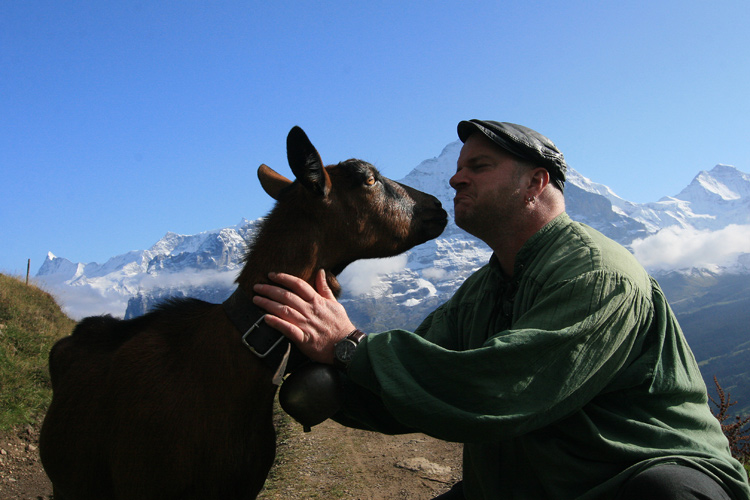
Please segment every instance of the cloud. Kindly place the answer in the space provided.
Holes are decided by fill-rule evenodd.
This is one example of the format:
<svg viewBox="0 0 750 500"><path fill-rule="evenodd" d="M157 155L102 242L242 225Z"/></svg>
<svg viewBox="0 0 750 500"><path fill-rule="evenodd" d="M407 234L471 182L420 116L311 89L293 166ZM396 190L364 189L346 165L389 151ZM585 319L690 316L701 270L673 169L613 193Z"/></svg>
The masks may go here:
<svg viewBox="0 0 750 500"><path fill-rule="evenodd" d="M139 276L138 286L142 289L161 288L205 287L210 286L233 287L233 283L240 271L235 270L227 271L205 270L186 270L178 273L170 273Z"/></svg>
<svg viewBox="0 0 750 500"><path fill-rule="evenodd" d="M449 274L446 270L435 267L430 267L432 268L427 268L422 271L422 277L433 282L437 282L442 280L449 276Z"/></svg>
<svg viewBox="0 0 750 500"><path fill-rule="evenodd" d="M634 255L649 271L681 269L694 267L703 268L711 268L719 266L732 266L741 254L750 252L750 225L730 225L717 231L699 230L691 228L668 227L646 238L635 240L631 245Z"/></svg>
<svg viewBox="0 0 750 500"><path fill-rule="evenodd" d="M53 296L66 315L75 320L80 320L85 317L109 314L116 317L123 317L125 313L129 296L111 288L104 289L88 284L77 286L71 286L63 283L58 285L40 283L40 286Z"/></svg>
<svg viewBox="0 0 750 500"><path fill-rule="evenodd" d="M59 282L37 278L39 285L54 296L66 314L77 321L88 316L108 314L117 317L124 317L129 299L139 292L157 288L163 289L206 288L234 288L233 283L238 271L219 271L209 270L195 271L191 270L178 273L169 273L153 275L137 275L126 278L121 287L105 277L90 278L81 282Z"/></svg>
<svg viewBox="0 0 750 500"><path fill-rule="evenodd" d="M355 296L367 293L379 282L379 276L404 269L407 265L408 259L406 254L402 254L397 256L383 259L369 259L356 261L347 267L338 277L339 282L344 290L349 294Z"/></svg>

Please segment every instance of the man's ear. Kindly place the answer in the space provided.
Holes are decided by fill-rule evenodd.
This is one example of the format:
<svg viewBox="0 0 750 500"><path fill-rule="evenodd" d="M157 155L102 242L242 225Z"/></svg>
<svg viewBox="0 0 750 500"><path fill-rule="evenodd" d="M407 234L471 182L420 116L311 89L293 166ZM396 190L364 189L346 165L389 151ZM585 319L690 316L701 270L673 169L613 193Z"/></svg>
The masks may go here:
<svg viewBox="0 0 750 500"><path fill-rule="evenodd" d="M527 187L527 196L532 197L539 197L540 195L550 183L550 177L549 173L545 168L537 167L532 170Z"/></svg>

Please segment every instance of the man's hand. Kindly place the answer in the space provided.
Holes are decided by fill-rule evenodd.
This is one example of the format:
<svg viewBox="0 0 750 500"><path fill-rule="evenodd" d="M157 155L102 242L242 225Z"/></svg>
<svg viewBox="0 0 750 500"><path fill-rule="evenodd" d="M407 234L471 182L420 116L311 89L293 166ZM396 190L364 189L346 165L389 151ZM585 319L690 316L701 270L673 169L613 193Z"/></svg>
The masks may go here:
<svg viewBox="0 0 750 500"><path fill-rule="evenodd" d="M305 355L315 361L332 364L334 357L334 345L355 329L344 308L336 299L326 282L325 272L322 268L317 275L315 283L316 289L312 288L308 283L294 276L281 273L270 273L269 278L285 288L261 284L254 285L254 290L257 295L253 297L253 302L268 313L265 318L267 324L280 332L296 344Z"/></svg>

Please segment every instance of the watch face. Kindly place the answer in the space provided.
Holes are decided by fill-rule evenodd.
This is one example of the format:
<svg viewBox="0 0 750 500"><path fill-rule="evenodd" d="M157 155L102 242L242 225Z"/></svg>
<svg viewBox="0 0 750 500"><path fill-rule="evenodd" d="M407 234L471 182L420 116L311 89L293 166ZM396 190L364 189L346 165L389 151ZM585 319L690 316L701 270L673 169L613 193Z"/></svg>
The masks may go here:
<svg viewBox="0 0 750 500"><path fill-rule="evenodd" d="M351 359L357 346L352 340L345 339L335 344L335 355L338 360L347 364Z"/></svg>

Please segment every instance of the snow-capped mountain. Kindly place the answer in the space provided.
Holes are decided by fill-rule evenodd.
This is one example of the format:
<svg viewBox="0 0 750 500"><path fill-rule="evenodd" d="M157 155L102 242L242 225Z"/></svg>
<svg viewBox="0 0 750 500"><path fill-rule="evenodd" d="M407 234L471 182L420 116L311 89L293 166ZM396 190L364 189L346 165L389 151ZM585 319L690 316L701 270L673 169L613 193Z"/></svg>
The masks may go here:
<svg viewBox="0 0 750 500"><path fill-rule="evenodd" d="M629 248L662 285L693 349L708 387L713 387L713 375L741 402L738 412L750 412L750 372L747 368L747 316L750 309L750 286L746 275L750 273L750 176L729 165L718 165L709 171L701 171L681 193L651 203L639 204L622 199L613 190L570 170L565 192L567 210L573 219L589 224ZM74 263L50 253L35 278L54 294L67 313L75 318L104 313L128 317L139 316L165 298L190 296L216 303L223 301L234 289L233 282L240 269L246 243L257 229L258 221L242 220L238 225L192 235L169 233L147 250L135 251L113 257L103 264ZM376 332L391 328L414 329L435 307L447 300L468 275L487 262L491 254L489 248L450 222L441 236L392 259L354 262L339 277L343 290L341 298L353 322L365 331ZM453 192L447 181L455 170L461 142L449 143L439 156L424 161L401 181L438 197L453 216Z"/></svg>
<svg viewBox="0 0 750 500"><path fill-rule="evenodd" d="M652 203L636 204L620 198L609 187L595 183L573 170L569 172L566 193L567 210L571 217L592 226L628 247L649 267L656 270L701 267L709 267L713 271L748 272L750 246L750 176L728 165L718 165L711 170L700 172L689 186L676 195ZM215 302L223 300L233 289L233 281L240 268L245 245L256 229L258 221L244 220L236 226L190 235L167 234L147 250L129 252L112 258L103 264L77 263L49 254L36 276L60 301L68 314L77 318L92 314L110 313L117 316L133 317L142 314L156 302L169 296L192 296ZM403 316L420 318L448 297L467 276L488 261L491 253L487 246L450 223L440 237L392 259L356 262L339 277L344 291L342 297L353 316L377 329L381 316L378 311L390 311L384 316L395 323ZM447 145L439 156L424 161L410 172L401 182L437 196L451 216L453 191L447 182L454 171L461 144L457 141ZM714 263L691 259L682 240L681 251L669 250L669 262L648 256L665 254L662 246L671 242L665 235L684 239L686 234L711 243L710 235L718 235L713 243L722 249L723 260L717 262L715 252L704 252L714 257Z"/></svg>

